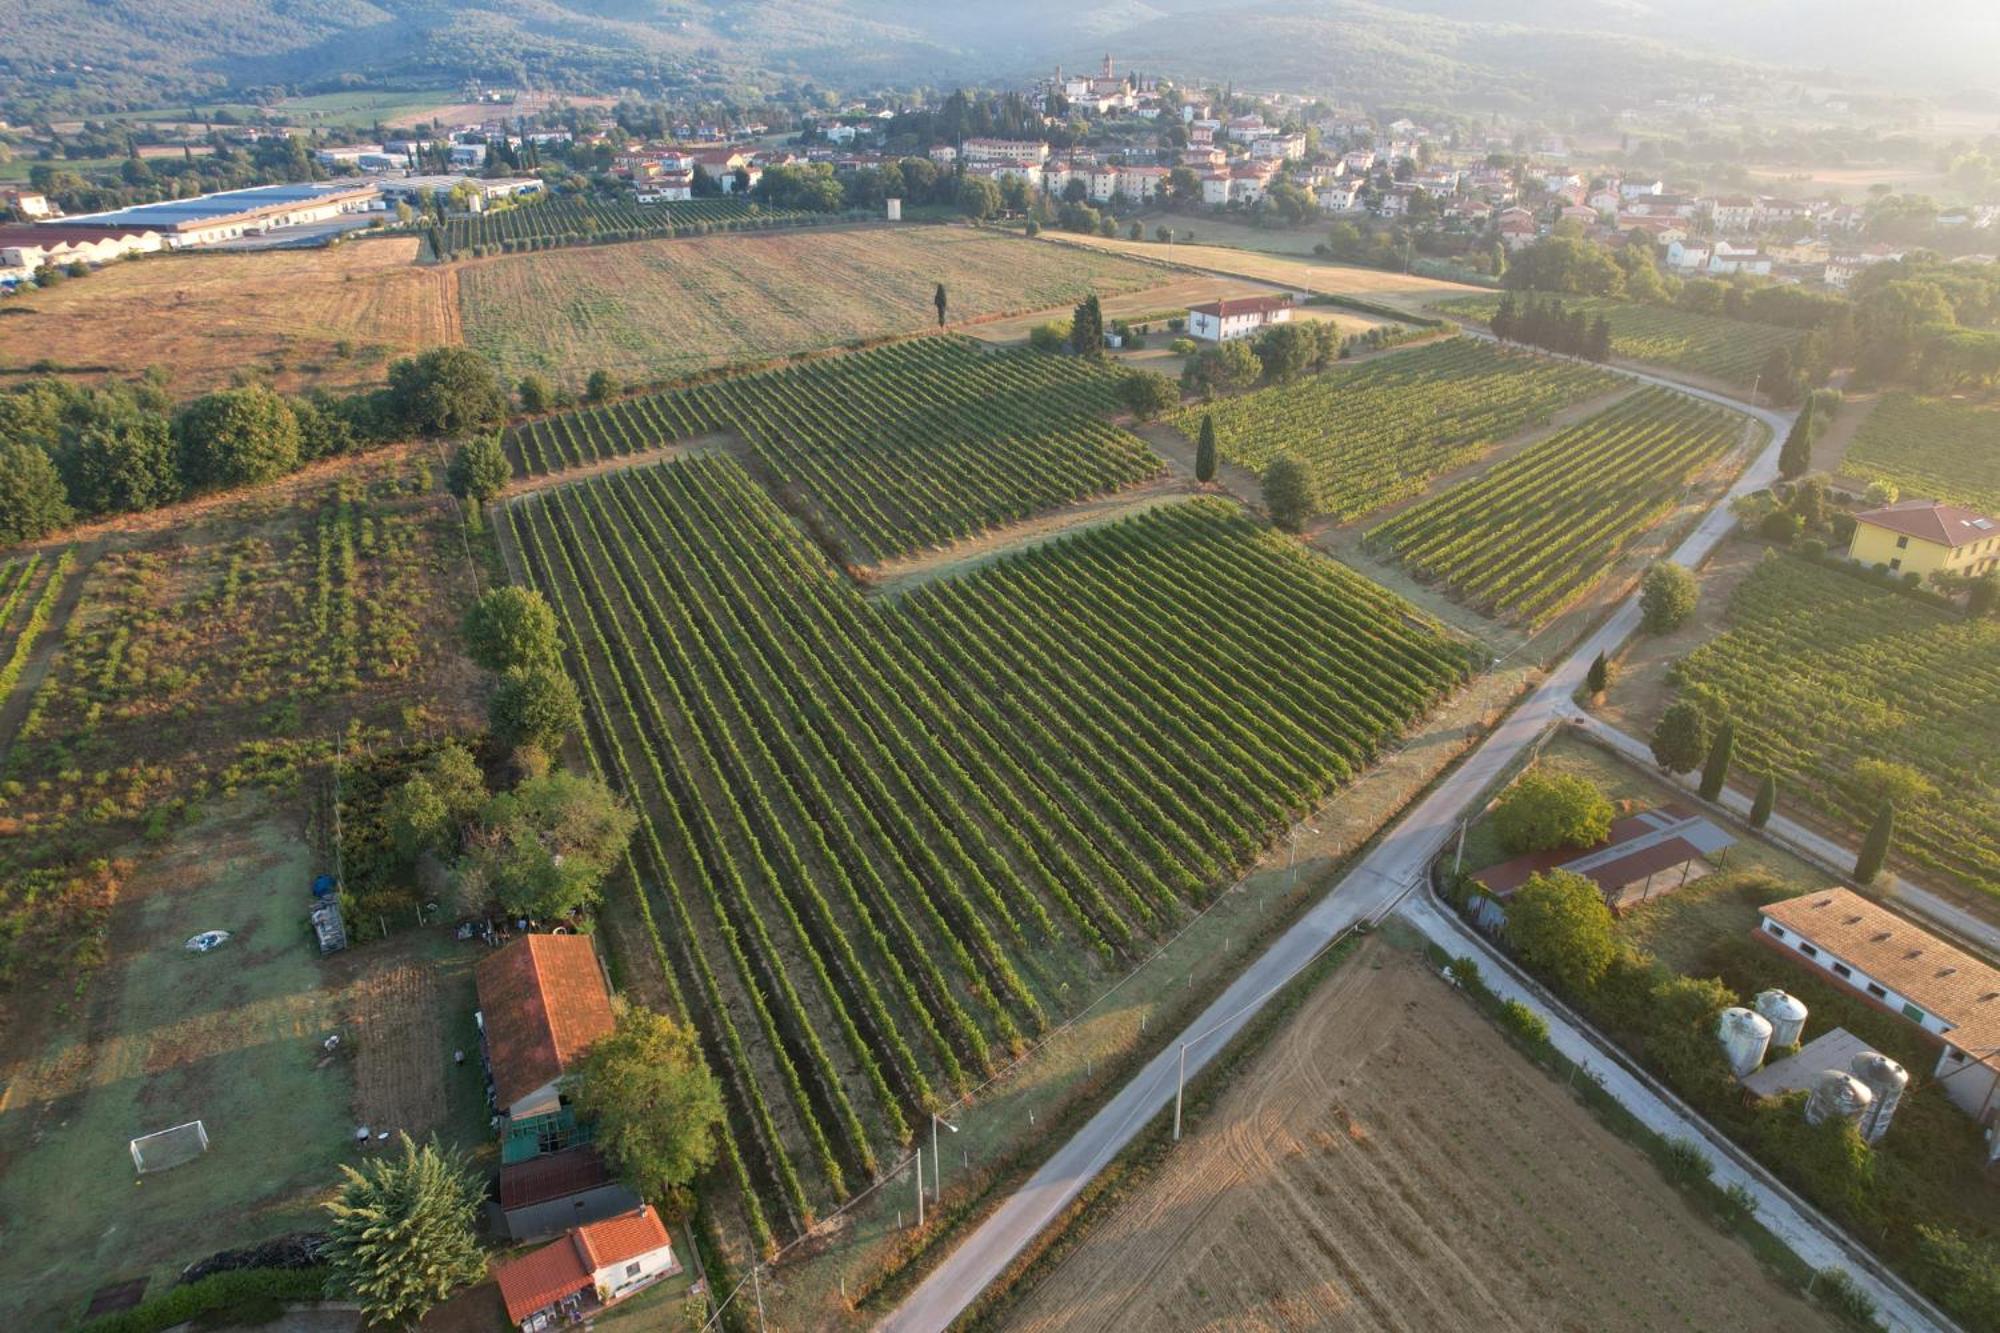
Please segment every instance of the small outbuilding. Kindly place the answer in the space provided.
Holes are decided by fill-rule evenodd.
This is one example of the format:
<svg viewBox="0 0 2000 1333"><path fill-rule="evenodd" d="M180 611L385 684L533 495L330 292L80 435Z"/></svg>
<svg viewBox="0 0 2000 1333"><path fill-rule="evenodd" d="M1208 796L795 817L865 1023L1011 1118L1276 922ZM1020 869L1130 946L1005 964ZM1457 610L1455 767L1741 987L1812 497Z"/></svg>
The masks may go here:
<svg viewBox="0 0 2000 1333"><path fill-rule="evenodd" d="M1613 911L1620 911L1675 890L1713 871L1736 841L1733 836L1700 814L1674 802L1614 820L1606 839L1587 849L1528 853L1477 872L1474 877L1487 891L1474 913L1474 922L1491 931L1505 922L1505 902L1533 876L1559 869L1592 879Z"/></svg>
<svg viewBox="0 0 2000 1333"><path fill-rule="evenodd" d="M525 1333L534 1333L587 1320L593 1313L681 1271L668 1234L654 1210L642 1205L633 1212L572 1229L563 1239L497 1266L492 1272L511 1320Z"/></svg>

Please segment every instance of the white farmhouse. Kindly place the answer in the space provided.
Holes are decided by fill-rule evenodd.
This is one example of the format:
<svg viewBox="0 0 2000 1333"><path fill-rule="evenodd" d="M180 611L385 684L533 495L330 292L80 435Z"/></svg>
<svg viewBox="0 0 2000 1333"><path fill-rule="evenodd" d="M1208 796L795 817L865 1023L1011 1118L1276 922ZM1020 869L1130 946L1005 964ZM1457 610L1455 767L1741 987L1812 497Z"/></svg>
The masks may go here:
<svg viewBox="0 0 2000 1333"><path fill-rule="evenodd" d="M1191 336L1199 340L1219 342L1251 336L1272 324L1291 322L1292 304L1289 294L1225 299L1190 307L1187 327Z"/></svg>

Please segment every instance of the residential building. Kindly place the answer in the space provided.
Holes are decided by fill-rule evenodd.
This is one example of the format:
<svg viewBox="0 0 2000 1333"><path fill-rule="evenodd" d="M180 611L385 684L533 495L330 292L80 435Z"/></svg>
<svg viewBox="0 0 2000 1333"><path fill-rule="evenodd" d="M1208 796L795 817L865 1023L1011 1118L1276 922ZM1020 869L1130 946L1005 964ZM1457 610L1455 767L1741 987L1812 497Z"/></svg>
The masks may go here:
<svg viewBox="0 0 2000 1333"><path fill-rule="evenodd" d="M485 143L460 143L451 145L449 152L449 166L466 170L483 168L486 162L488 150Z"/></svg>
<svg viewBox="0 0 2000 1333"><path fill-rule="evenodd" d="M475 970L479 1028L493 1106L502 1121L503 1163L522 1161L541 1153L557 1151L588 1139L587 1127L579 1126L562 1096L560 1084L589 1046L612 1031L616 1021L591 937L577 934L529 934L512 941L482 960Z"/></svg>
<svg viewBox="0 0 2000 1333"><path fill-rule="evenodd" d="M1757 941L1807 965L1879 1009L1906 1019L1942 1050L1932 1074L1954 1104L1983 1124L1991 1123L2000 1074L2000 971L1857 893L1840 886L1762 906Z"/></svg>
<svg viewBox="0 0 2000 1333"><path fill-rule="evenodd" d="M1303 134L1271 134L1253 140L1250 145L1250 155L1253 159L1278 161L1303 159L1306 149L1306 140Z"/></svg>
<svg viewBox="0 0 2000 1333"><path fill-rule="evenodd" d="M1758 202L1753 196L1720 196L1710 201L1707 209L1716 230L1726 232L1747 232L1753 229L1759 220Z"/></svg>
<svg viewBox="0 0 2000 1333"><path fill-rule="evenodd" d="M595 1147L586 1144L502 1166L498 1178L498 1199L509 1237L516 1242L534 1242L560 1234L570 1228L634 1211L642 1202L612 1176Z"/></svg>
<svg viewBox="0 0 2000 1333"><path fill-rule="evenodd" d="M537 1333L586 1321L597 1311L681 1271L669 1238L655 1211L643 1205L631 1213L574 1228L563 1239L494 1267L492 1276L499 1289L510 1320L525 1333Z"/></svg>
<svg viewBox="0 0 2000 1333"><path fill-rule="evenodd" d="M11 208L22 217L33 220L46 218L56 215L57 211L44 195L38 192L19 189L0 190L0 202Z"/></svg>
<svg viewBox="0 0 2000 1333"><path fill-rule="evenodd" d="M1970 509L1935 501L1914 499L1854 514L1855 530L1849 549L1850 558L1863 565L1885 564L1890 570L1927 576L1938 571L1973 577L1992 571L2000 560L2000 522Z"/></svg>
<svg viewBox="0 0 2000 1333"><path fill-rule="evenodd" d="M1623 180L1618 183L1617 190L1622 200L1630 201L1650 196L1664 195L1664 181L1657 179L1651 180Z"/></svg>
<svg viewBox="0 0 2000 1333"><path fill-rule="evenodd" d="M1712 254L1712 246L1707 241L1683 237L1666 243L1665 260L1670 268L1685 272L1699 272L1706 268Z"/></svg>
<svg viewBox="0 0 2000 1333"><path fill-rule="evenodd" d="M1339 181L1323 185L1317 193L1318 206L1324 212L1340 214L1360 211L1359 201L1360 187L1358 183L1350 181Z"/></svg>
<svg viewBox="0 0 2000 1333"><path fill-rule="evenodd" d="M1015 162L1031 162L1039 164L1046 161L1050 154L1049 145L1044 141L1029 141L992 138L970 138L962 143L962 154L966 163Z"/></svg>
<svg viewBox="0 0 2000 1333"><path fill-rule="evenodd" d="M1194 339L1218 342L1251 336L1272 324L1290 322L1293 308L1289 294L1227 299L1191 306L1188 313L1188 332Z"/></svg>

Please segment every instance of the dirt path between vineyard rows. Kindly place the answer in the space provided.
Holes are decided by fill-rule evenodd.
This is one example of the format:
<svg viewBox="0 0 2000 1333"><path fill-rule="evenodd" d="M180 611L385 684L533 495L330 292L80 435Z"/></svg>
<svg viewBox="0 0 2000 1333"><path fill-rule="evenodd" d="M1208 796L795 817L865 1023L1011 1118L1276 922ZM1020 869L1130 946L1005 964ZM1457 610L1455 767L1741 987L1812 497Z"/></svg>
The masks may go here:
<svg viewBox="0 0 2000 1333"><path fill-rule="evenodd" d="M1482 1017L1416 957L1376 940L1343 965L1236 1078L1221 1102L1195 1119L1182 1146L1027 1295L1006 1326L1017 1329L1381 1329L1708 1328L1790 1330L1823 1326L1816 1314L1764 1274L1751 1252L1687 1207L1641 1152L1605 1131L1565 1087L1522 1059Z"/></svg>

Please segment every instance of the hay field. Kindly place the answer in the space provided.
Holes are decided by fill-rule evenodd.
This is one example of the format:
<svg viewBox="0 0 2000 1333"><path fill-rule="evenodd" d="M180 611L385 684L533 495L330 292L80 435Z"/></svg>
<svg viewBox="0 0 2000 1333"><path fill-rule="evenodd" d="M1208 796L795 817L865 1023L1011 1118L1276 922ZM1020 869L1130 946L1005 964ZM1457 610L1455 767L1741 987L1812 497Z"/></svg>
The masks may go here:
<svg viewBox="0 0 2000 1333"><path fill-rule="evenodd" d="M1482 293L1480 288L1420 275L1347 265L1312 257L1267 253L1218 245L1174 243L1171 247L1158 241L1050 233L1045 243L1052 248L1087 247L1105 252L1160 261L1171 260L1174 264L1319 293L1335 293L1369 299L1387 298L1389 304L1410 305L1405 299ZM1221 231L1219 227L1195 224L1193 230L1198 237Z"/></svg>
<svg viewBox="0 0 2000 1333"><path fill-rule="evenodd" d="M1564 1087L1521 1058L1473 1008L1412 956L1375 943L1344 965L1193 1124L1188 1139L1070 1251L1002 1321L1007 1329L1532 1329L1685 1328L1788 1331L1822 1326L1815 1313L1761 1272L1756 1256L1690 1209L1639 1150L1612 1136Z"/></svg>
<svg viewBox="0 0 2000 1333"><path fill-rule="evenodd" d="M280 389L337 388L381 382L389 359L457 338L453 272L414 266L414 237L357 240L325 249L164 255L111 264L90 275L10 299L0 320L0 366L18 373L46 363L58 373L87 379L135 375L155 365L168 371L173 392L184 397L230 383L239 372L263 373Z"/></svg>
<svg viewBox="0 0 2000 1333"><path fill-rule="evenodd" d="M533 370L578 387L594 369L608 369L630 382L654 381L721 364L767 359L935 326L934 288L946 284L952 323L1072 304L1091 290L1107 296L1165 283L1171 274L1112 255L1035 245L1020 238L953 225L681 238L508 256L465 264L457 271L466 342L496 359L511 378Z"/></svg>

